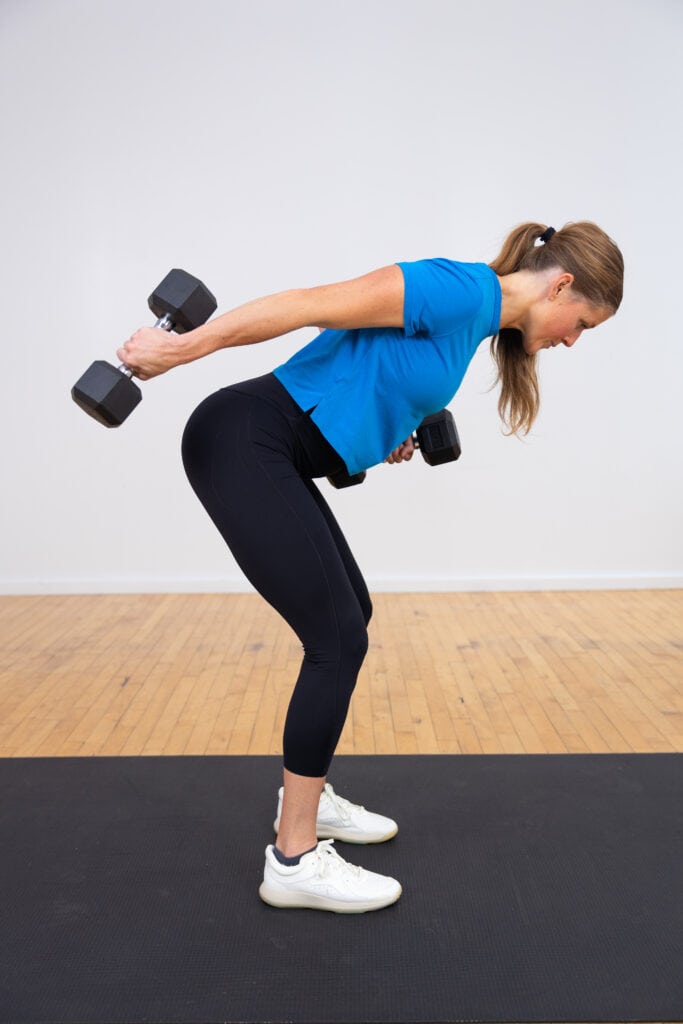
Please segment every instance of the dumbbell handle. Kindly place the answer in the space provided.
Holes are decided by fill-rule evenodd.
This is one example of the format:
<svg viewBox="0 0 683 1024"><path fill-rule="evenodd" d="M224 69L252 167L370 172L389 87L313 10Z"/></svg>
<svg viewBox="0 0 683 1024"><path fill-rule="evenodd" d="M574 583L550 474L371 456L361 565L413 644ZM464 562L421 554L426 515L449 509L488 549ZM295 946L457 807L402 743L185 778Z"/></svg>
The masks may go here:
<svg viewBox="0 0 683 1024"><path fill-rule="evenodd" d="M161 318L159 318L153 326L167 331L172 331L174 324L174 322L168 313ZM122 373L131 379L134 371L124 363L122 363L116 368Z"/></svg>

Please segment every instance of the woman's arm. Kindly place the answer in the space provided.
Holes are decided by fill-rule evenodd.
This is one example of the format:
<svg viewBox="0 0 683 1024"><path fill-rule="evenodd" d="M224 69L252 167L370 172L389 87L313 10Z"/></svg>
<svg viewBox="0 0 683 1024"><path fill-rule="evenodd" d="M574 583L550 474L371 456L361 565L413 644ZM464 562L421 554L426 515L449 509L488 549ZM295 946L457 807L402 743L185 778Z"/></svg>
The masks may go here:
<svg viewBox="0 0 683 1024"><path fill-rule="evenodd" d="M366 327L403 327L404 280L400 268L394 264L349 281L305 289L289 290L254 300L216 318L196 329L181 335L173 335L160 329L144 328L137 331L117 352L118 357L142 380L158 375L177 365L189 362L223 348L256 343L277 337L303 327L350 329Z"/></svg>

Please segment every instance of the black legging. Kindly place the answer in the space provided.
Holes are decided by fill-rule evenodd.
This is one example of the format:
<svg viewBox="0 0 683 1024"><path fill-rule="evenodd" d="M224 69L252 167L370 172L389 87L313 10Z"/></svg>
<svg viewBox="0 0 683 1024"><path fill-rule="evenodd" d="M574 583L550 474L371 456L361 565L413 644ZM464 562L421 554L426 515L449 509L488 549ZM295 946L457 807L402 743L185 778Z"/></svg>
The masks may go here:
<svg viewBox="0 0 683 1024"><path fill-rule="evenodd" d="M368 645L366 628L373 609L365 582L333 514L312 480L345 468L342 459L272 374L225 388L203 401L191 416L183 436L182 457L190 483L244 572L257 591L284 617L302 642L305 654L286 717L283 746L285 769L312 778L326 775L347 715L350 700Z"/></svg>

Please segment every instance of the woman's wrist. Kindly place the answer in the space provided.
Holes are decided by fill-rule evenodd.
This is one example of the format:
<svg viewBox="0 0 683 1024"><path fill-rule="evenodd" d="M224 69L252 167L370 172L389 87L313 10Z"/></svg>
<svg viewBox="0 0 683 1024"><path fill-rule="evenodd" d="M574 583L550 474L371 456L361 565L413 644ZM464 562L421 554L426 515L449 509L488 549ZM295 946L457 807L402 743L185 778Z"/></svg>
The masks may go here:
<svg viewBox="0 0 683 1024"><path fill-rule="evenodd" d="M216 350L220 346L212 343L210 324L205 324L193 330L177 336L178 350L178 365L189 363L205 356Z"/></svg>

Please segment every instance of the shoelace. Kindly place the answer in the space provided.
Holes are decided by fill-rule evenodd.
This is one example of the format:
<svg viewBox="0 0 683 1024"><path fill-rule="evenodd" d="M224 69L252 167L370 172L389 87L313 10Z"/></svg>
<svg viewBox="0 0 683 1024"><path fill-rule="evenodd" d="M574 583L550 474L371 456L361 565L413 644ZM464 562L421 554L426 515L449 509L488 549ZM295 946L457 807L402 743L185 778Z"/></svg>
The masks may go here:
<svg viewBox="0 0 683 1024"><path fill-rule="evenodd" d="M333 847L334 839L319 841L316 852L318 856L320 868L320 872L323 877L328 877L333 874L341 871L345 871L358 878L361 874L362 868L348 863L341 857Z"/></svg>
<svg viewBox="0 0 683 1024"><path fill-rule="evenodd" d="M347 799L336 794L331 784L326 783L324 787L324 791L336 811L345 823L348 823L354 810L362 812L366 809L363 806L354 804Z"/></svg>

